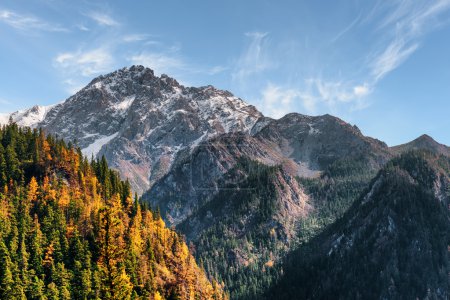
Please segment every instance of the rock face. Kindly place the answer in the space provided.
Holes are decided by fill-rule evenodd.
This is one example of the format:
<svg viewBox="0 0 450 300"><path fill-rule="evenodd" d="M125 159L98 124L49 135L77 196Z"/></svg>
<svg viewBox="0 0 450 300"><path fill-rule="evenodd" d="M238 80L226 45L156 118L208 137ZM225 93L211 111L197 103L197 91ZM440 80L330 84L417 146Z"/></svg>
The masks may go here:
<svg viewBox="0 0 450 300"><path fill-rule="evenodd" d="M328 115L313 117L292 113L278 120L262 119L254 126L259 130L252 130L252 135L247 133L225 134L201 144L191 151L181 154L175 162L172 170L152 187L143 197L149 201L154 207L158 206L167 217L168 221L175 225L183 221L194 211L209 201L221 188L219 183L228 171L238 164L240 158L244 158L262 163L269 166L282 165L285 172L291 176L312 177L317 176L331 164L338 160L363 157L367 160L368 167L379 168L391 157L387 145L377 140L365 136L356 128L335 117ZM260 126L260 122L265 123Z"/></svg>
<svg viewBox="0 0 450 300"><path fill-rule="evenodd" d="M176 80L164 75L160 77L155 76L152 70L141 66L132 66L95 79L76 94L43 114L36 113L42 118L36 118L32 125L42 127L49 133L56 134L69 141L75 141L82 149L84 154L90 157L104 155L112 167L118 169L122 176L129 179L134 190L141 194L169 170L177 153L181 150L191 148L202 141L222 133L235 132L248 132L262 115L253 107L226 91L218 90L211 86L197 88L181 86ZM20 125L31 125L20 122L20 118L14 118Z"/></svg>
<svg viewBox="0 0 450 300"><path fill-rule="evenodd" d="M372 164L380 166L385 163L390 156L389 150L386 144L377 140L363 135L358 128L330 115L326 115L314 117L295 113L291 113L278 120L274 120L270 122L257 134L260 138L271 142L276 145L276 149L284 156L292 159L306 167L305 171L318 171L323 170L332 163L337 160L349 157L356 157L365 156L369 158Z"/></svg>
<svg viewBox="0 0 450 300"><path fill-rule="evenodd" d="M378 175L367 190L343 218L334 224L310 243L292 254L286 262L287 268L285 275L267 296L268 299L276 295L278 299L346 299L350 298L363 299L447 299L450 292L448 277L450 266L448 247L450 240L450 215L448 207L450 200L449 190L450 160L429 154L416 152L403 155L389 163Z"/></svg>
<svg viewBox="0 0 450 300"><path fill-rule="evenodd" d="M227 178L227 174L240 163L242 159L257 161L267 166L284 165L291 175L295 177L296 171L299 167L296 163L284 157L278 152L273 150L269 144L262 140L244 133L232 133L222 135L199 144L192 150L181 153L177 158L171 171L154 185L142 198L148 200L154 207L158 206L171 224L176 225L185 220L194 212L207 203L228 184L233 183L238 185L240 180L253 170L240 170L242 177L236 178Z"/></svg>

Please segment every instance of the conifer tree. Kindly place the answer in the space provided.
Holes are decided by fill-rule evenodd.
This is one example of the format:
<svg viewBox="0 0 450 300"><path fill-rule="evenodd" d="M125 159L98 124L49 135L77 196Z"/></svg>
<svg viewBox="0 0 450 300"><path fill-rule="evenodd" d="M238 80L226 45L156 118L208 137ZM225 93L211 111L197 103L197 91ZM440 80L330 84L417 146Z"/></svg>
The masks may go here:
<svg viewBox="0 0 450 300"><path fill-rule="evenodd" d="M13 290L14 284L13 276L11 270L12 264L7 247L0 237L0 299L11 299L13 294Z"/></svg>

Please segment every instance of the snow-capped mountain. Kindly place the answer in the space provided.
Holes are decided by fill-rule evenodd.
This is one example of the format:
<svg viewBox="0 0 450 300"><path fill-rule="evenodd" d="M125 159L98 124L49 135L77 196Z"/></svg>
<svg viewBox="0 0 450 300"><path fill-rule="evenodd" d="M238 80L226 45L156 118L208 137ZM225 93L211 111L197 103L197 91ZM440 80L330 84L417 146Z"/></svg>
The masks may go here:
<svg viewBox="0 0 450 300"><path fill-rule="evenodd" d="M179 84L176 80L165 75L155 76L151 69L140 66L132 66L96 78L80 91L63 102L51 107L36 107L12 114L13 120L20 125L43 128L49 133L58 135L68 141L74 141L88 157L104 155L112 167L117 169L123 177L129 179L135 191L140 194L147 190L153 183L168 172L178 152L184 149L193 147L202 141L217 135L230 132L250 132L253 126L263 115L254 108L227 91L219 90L211 86L199 87L186 87ZM7 123L10 116L5 115L0 121Z"/></svg>
<svg viewBox="0 0 450 300"><path fill-rule="evenodd" d="M44 120L47 114L55 105L44 106L40 106L36 105L29 109L21 110L15 112L10 114L8 113L0 114L0 124L8 124L10 118L20 126L26 126L34 128L41 122Z"/></svg>

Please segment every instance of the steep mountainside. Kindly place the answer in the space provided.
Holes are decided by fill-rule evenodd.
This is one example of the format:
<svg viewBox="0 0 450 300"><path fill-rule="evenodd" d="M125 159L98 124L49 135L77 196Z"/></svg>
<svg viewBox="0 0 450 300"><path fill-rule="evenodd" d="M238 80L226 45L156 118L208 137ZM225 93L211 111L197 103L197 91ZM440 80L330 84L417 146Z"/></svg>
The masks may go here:
<svg viewBox="0 0 450 300"><path fill-rule="evenodd" d="M310 177L316 177L334 163L346 159L363 160L369 170L378 170L391 156L389 149L385 144L376 140L363 136L359 130L337 118L328 115L316 117L311 117L298 114L290 114L278 120L271 120L263 119L264 125L251 135L245 133L231 134L226 134L199 144L196 148L180 153L171 171L153 186L151 190L142 197L162 210L172 224L177 224L184 220L194 211L209 201L220 189L218 181L222 179L229 170L235 166L242 157L262 163L269 166L282 165L284 170L291 176ZM258 122L255 127L259 126Z"/></svg>
<svg viewBox="0 0 450 300"><path fill-rule="evenodd" d="M427 150L437 154L441 154L450 157L450 147L439 143L434 140L434 139L427 135L423 135L408 143L392 147L391 146L391 151L396 154L399 154L414 150Z"/></svg>
<svg viewBox="0 0 450 300"><path fill-rule="evenodd" d="M449 211L450 191L450 159L423 152L407 153L395 159L380 172L369 188L348 212L337 222L320 235L291 255L286 264L285 275L275 287L268 293L267 298L292 299L447 299L450 292L448 277L450 269L448 247L450 243L450 215Z"/></svg>
<svg viewBox="0 0 450 300"><path fill-rule="evenodd" d="M149 201L152 206L159 207L169 223L173 224L198 248L198 257L202 258L209 274L224 280L231 291L232 298L257 298L260 291L279 275L280 260L300 239L304 240L324 226L329 224L346 209L390 156L389 150L385 144L364 136L357 129L332 116L310 117L292 113L279 120L263 119L255 125L259 129L253 131L253 135L243 133L225 134L200 144L194 149L181 153L177 158L171 171L153 186L143 197L143 201ZM296 179L299 175L303 178L299 183ZM217 255L224 257L217 263ZM307 224L315 222L315 228ZM316 191L321 191L327 191L325 195Z"/></svg>
<svg viewBox="0 0 450 300"><path fill-rule="evenodd" d="M197 266L182 238L176 233L165 226L160 216L133 200L129 183L120 180L117 172L109 170L105 159L90 162L82 157L78 149L66 146L64 142L36 130L20 129L15 124L0 128L0 299L199 299L225 299L219 284L209 282L202 269Z"/></svg>
<svg viewBox="0 0 450 300"><path fill-rule="evenodd" d="M147 193L143 197L143 201L150 201L152 206L158 206L169 223L178 225L177 227L197 249L196 253L203 263L209 274L220 281L224 280L233 299L257 294L272 279L267 276L265 282L261 272L264 268L264 264L271 260L277 260L296 241L296 229L298 221L306 216L310 207L307 196L303 192L295 178L298 167L293 161L285 158L262 141L243 133L224 134L201 144L191 151L182 153L174 164L174 168ZM246 271L259 282L250 288L239 278Z"/></svg>
<svg viewBox="0 0 450 300"><path fill-rule="evenodd" d="M148 200L154 207L159 207L170 223L176 225L188 218L191 214L209 202L227 183L235 183L236 178L226 178L228 172L238 165L242 159L257 161L267 166L284 165L294 177L298 168L296 163L284 157L278 152L273 150L270 144L244 133L233 133L222 135L199 144L196 148L182 152L177 158L171 171L153 186L151 190L143 195L143 201ZM241 170L243 177L250 170Z"/></svg>

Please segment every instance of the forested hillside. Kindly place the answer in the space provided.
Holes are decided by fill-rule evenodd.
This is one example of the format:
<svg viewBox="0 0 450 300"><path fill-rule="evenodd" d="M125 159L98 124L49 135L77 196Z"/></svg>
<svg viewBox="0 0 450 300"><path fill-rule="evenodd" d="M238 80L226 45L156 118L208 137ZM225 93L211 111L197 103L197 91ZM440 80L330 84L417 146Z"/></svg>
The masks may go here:
<svg viewBox="0 0 450 300"><path fill-rule="evenodd" d="M448 278L450 270L450 215L449 211L450 189L450 158L428 152L409 152L391 160L378 174L369 187L342 217L309 242L290 254L286 260L283 278L261 299L308 299L448 299L450 288Z"/></svg>
<svg viewBox="0 0 450 300"><path fill-rule="evenodd" d="M80 150L40 131L22 128L13 124L0 128L0 299L225 299L220 284L210 282L195 262L182 238L175 232L167 228L158 213L153 212L133 198L129 183L120 180L118 173L110 170L104 158L90 162L82 156Z"/></svg>

